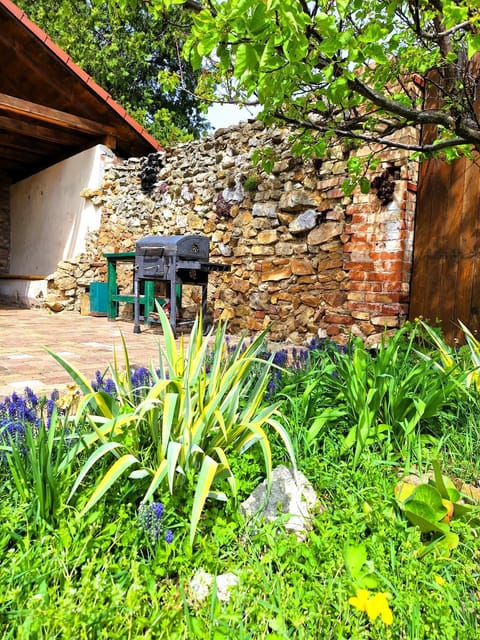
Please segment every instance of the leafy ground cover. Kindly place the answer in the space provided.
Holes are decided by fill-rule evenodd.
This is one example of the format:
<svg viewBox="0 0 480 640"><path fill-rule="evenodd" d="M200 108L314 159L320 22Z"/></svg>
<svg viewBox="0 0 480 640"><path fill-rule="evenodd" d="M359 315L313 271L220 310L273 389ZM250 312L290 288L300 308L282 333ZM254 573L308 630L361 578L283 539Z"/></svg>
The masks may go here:
<svg viewBox="0 0 480 640"><path fill-rule="evenodd" d="M263 337L230 345L221 326L208 342L194 326L190 351L175 344L164 318L166 348L155 367L139 369L115 362L91 383L66 363L75 384L64 396L38 400L31 391L0 403L0 521L0 628L4 638L205 638L466 639L478 637L480 625L477 484L480 474L477 447L480 425L476 370L479 345L471 334L460 352L445 346L438 331L420 322L402 329L372 352L356 340L345 347L318 341L301 350L268 354ZM297 465L317 490L322 507L314 516L306 541L300 541L278 524L244 522L237 506L277 464ZM226 594L191 581L199 570L217 576L231 572L238 579Z"/></svg>

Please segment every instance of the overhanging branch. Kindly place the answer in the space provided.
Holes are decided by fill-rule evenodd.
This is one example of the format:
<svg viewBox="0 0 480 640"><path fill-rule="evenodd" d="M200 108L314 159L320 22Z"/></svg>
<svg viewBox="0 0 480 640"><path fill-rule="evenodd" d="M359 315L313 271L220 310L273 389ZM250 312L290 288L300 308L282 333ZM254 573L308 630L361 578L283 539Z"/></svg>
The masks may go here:
<svg viewBox="0 0 480 640"><path fill-rule="evenodd" d="M391 148L396 148L412 152L420 152L428 154L432 154L448 148L470 144L470 142L460 137L445 140L432 144L411 144L393 140L382 136L376 136L361 133L339 127L316 124L308 121L296 119L277 112L274 117L284 122L295 126L313 130L323 133L329 132L333 133L339 137L362 141L368 144L379 144Z"/></svg>

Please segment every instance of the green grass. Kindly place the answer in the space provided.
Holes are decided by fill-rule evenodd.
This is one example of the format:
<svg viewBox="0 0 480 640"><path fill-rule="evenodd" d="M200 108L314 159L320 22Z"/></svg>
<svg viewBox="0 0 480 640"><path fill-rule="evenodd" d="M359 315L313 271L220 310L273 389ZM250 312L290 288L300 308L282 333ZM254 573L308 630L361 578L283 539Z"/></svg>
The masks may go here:
<svg viewBox="0 0 480 640"><path fill-rule="evenodd" d="M85 458L80 455L59 475L54 465L44 464L45 472L55 471L55 498L59 506L54 518L42 517L35 502L35 487L25 474L22 486L12 480L11 466L0 461L1 494L0 499L0 637L5 639L30 638L82 638L248 639L469 640L480 636L480 605L478 585L480 571L479 532L467 522L452 521L451 530L459 536L459 546L447 554L440 546L423 555L429 537L410 525L395 504L394 489L406 462L386 438L363 443L361 454L354 462L355 449L342 450L341 444L352 425L348 421L349 409L336 390L337 380L332 380L331 353L326 364L318 353L312 369L282 376L273 400L282 402L280 420L291 436L299 466L319 494L322 510L313 517L312 529L303 543L277 525L257 524L255 529L244 524L234 502L208 501L199 521L193 548L190 543L189 525L193 494L187 490L154 497L164 503L165 526L173 529L174 542L152 541L139 525L137 515L142 493L128 477L112 485L111 490L87 512L80 515L95 483L86 478L73 505L66 501ZM423 418L409 441L411 464L423 471L430 470L433 456L441 454L443 472L473 483L480 475L477 446L480 427L478 397L455 391L432 421ZM239 501L245 498L265 474L262 452L253 448L244 454L229 452L231 469L237 480ZM215 575L234 572L239 580L228 602L221 602L214 588L202 603L197 603L188 584L198 568ZM386 592L393 619L389 627L379 617L372 620L348 601L365 586L371 593ZM329 415L313 439L307 435L326 407L334 407L342 416ZM272 436L273 464L288 463L284 445ZM402 361L395 371L389 361L389 375L400 376L411 370ZM423 437L434 427L437 439L433 445ZM376 361L375 380L383 378ZM55 426L58 435L60 415ZM413 357L409 342L408 357Z"/></svg>

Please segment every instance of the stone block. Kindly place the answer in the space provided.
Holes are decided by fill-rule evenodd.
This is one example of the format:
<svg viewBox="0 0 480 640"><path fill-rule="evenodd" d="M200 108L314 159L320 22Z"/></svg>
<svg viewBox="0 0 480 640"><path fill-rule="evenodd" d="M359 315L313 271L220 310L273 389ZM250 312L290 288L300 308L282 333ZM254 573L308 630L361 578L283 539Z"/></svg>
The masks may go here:
<svg viewBox="0 0 480 640"><path fill-rule="evenodd" d="M258 202L253 205L252 210L252 215L256 217L277 218L277 207L276 203L260 203Z"/></svg>
<svg viewBox="0 0 480 640"><path fill-rule="evenodd" d="M292 274L292 270L290 264L287 264L263 273L262 274L262 281L264 282L273 281L277 281L289 278Z"/></svg>
<svg viewBox="0 0 480 640"><path fill-rule="evenodd" d="M307 207L315 207L317 203L317 199L313 196L312 192L308 192L302 189L297 189L282 194L279 204L279 208L284 211L298 211L306 208Z"/></svg>
<svg viewBox="0 0 480 640"><path fill-rule="evenodd" d="M375 316L371 318L371 323L375 326L390 327L388 328L395 327L399 327L399 320L398 316Z"/></svg>
<svg viewBox="0 0 480 640"><path fill-rule="evenodd" d="M248 280L241 279L234 277L230 279L230 288L234 291L245 293L249 290L250 285Z"/></svg>
<svg viewBox="0 0 480 640"><path fill-rule="evenodd" d="M261 245L253 245L251 249L251 252L253 256L273 256L275 255L275 251L273 246Z"/></svg>
<svg viewBox="0 0 480 640"><path fill-rule="evenodd" d="M315 228L319 214L320 213L313 209L309 209L298 215L289 225L289 230L293 235L304 233L311 230Z"/></svg>
<svg viewBox="0 0 480 640"><path fill-rule="evenodd" d="M345 303L346 297L346 293L339 291L334 291L332 292L327 292L323 293L322 297L326 304L332 307L341 307Z"/></svg>
<svg viewBox="0 0 480 640"><path fill-rule="evenodd" d="M307 259L292 259L290 265L291 263L291 269L293 274L298 276L305 275L310 275L314 273L314 269L311 261Z"/></svg>
<svg viewBox="0 0 480 640"><path fill-rule="evenodd" d="M275 246L275 255L285 257L291 256L294 252L294 248L293 248L291 243L287 242L278 242Z"/></svg>
<svg viewBox="0 0 480 640"><path fill-rule="evenodd" d="M276 230L272 229L266 229L258 233L257 239L259 244L271 244L277 242L278 236Z"/></svg>
<svg viewBox="0 0 480 640"><path fill-rule="evenodd" d="M300 295L300 299L301 303L310 307L318 307L321 305L321 301L319 297L317 296L312 295L308 294L302 294L304 295Z"/></svg>
<svg viewBox="0 0 480 640"><path fill-rule="evenodd" d="M325 243L338 236L340 236L343 230L343 222L327 222L318 226L309 233L307 239L307 243L310 245L320 245Z"/></svg>

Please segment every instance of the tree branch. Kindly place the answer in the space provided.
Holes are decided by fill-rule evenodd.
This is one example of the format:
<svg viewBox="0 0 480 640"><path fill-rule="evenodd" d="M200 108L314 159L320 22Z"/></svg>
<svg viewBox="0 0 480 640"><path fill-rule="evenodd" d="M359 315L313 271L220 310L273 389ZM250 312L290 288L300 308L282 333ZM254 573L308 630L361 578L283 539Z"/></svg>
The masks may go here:
<svg viewBox="0 0 480 640"><path fill-rule="evenodd" d="M461 145L467 145L468 141L460 137L454 138L436 143L423 145L419 144L409 144L385 138L355 132L337 127L332 127L299 120L292 118L281 113L276 113L275 117L284 122L295 126L317 131L321 133L332 132L341 138L345 138L363 141L369 144L380 144L386 147L402 149L411 152L422 152L428 154L435 153L445 149Z"/></svg>
<svg viewBox="0 0 480 640"><path fill-rule="evenodd" d="M369 100L377 106L384 110L395 114L414 124L433 124L440 125L451 130L455 123L454 119L448 114L439 110L418 110L406 106L394 100L388 98L370 87L357 78L349 81L351 89Z"/></svg>

